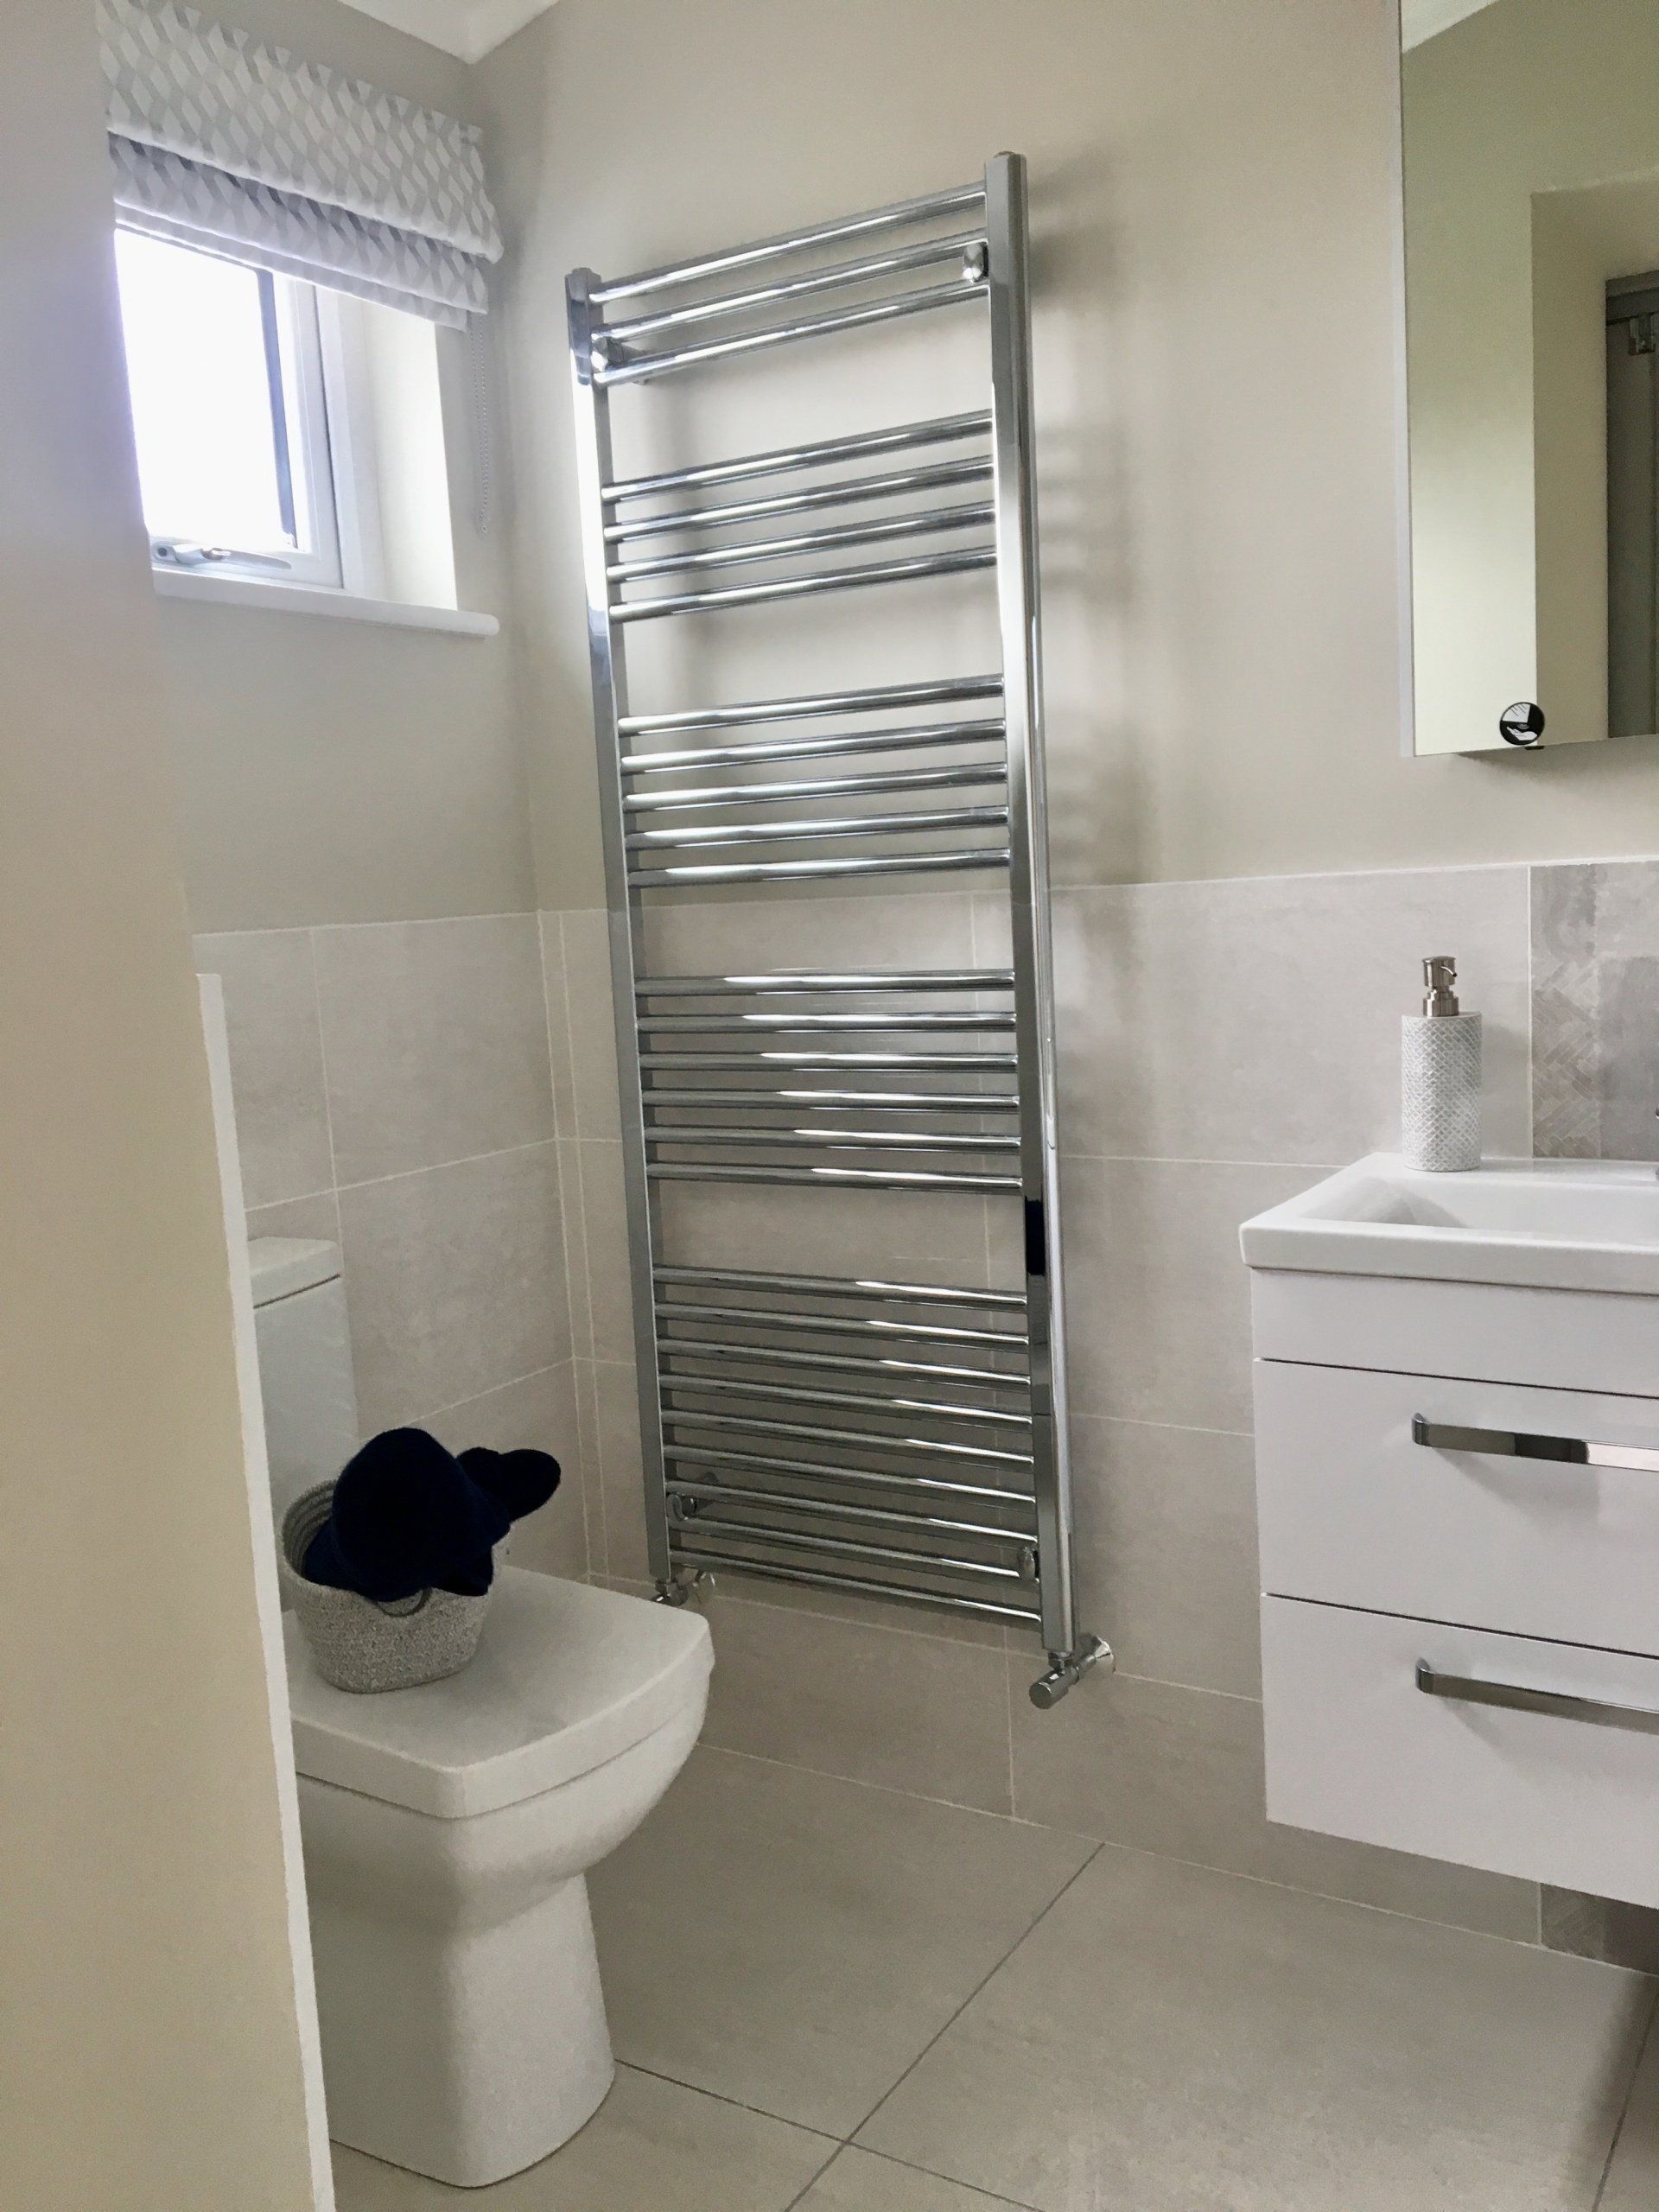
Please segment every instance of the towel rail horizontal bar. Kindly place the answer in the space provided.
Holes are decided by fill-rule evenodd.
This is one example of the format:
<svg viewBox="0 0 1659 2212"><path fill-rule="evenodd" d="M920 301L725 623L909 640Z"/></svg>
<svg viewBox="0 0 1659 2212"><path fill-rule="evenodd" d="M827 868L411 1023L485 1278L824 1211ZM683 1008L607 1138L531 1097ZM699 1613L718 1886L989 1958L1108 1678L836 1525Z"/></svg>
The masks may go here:
<svg viewBox="0 0 1659 2212"><path fill-rule="evenodd" d="M607 580L625 583L680 573L694 573L791 559L800 556L970 528L986 528L993 522L995 512L991 504L974 502L928 509L920 512L844 524L782 537L620 560L607 566Z"/></svg>
<svg viewBox="0 0 1659 2212"><path fill-rule="evenodd" d="M906 270L931 267L986 252L983 233L968 231L845 261L738 292L718 296L605 324L595 334L596 359L604 359L603 347L619 343L631 343L664 329L678 328L730 315L747 313L781 302L870 282Z"/></svg>
<svg viewBox="0 0 1659 2212"><path fill-rule="evenodd" d="M960 1171L935 1171L840 1167L832 1166L735 1165L670 1162L654 1159L647 1164L646 1175L655 1180L812 1187L1017 1193L1023 1187L1019 1175Z"/></svg>
<svg viewBox="0 0 1659 2212"><path fill-rule="evenodd" d="M860 1431L835 1426L760 1419L733 1414L709 1414L687 1408L664 1408L664 1419L679 1428L692 1427L724 1433L797 1438L805 1441L828 1442L841 1449L904 1456L912 1453L1015 1468L1028 1468L1032 1464L1031 1454L924 1436L903 1436Z"/></svg>
<svg viewBox="0 0 1659 2212"><path fill-rule="evenodd" d="M655 1308L658 1319L683 1324L745 1325L769 1332L875 1338L886 1341L944 1344L954 1347L972 1345L988 1350L1028 1351L1028 1339L1023 1332L974 1329L958 1325L900 1322L867 1318L768 1313L762 1309L721 1306L699 1306L659 1301Z"/></svg>
<svg viewBox="0 0 1659 2212"><path fill-rule="evenodd" d="M773 1112L874 1113L913 1116L938 1110L997 1116L1018 1112L1018 1098L1008 1093L930 1094L925 1092L868 1093L855 1090L820 1090L798 1088L696 1089L671 1090L646 1087L642 1094L645 1106L657 1111L737 1107Z"/></svg>
<svg viewBox="0 0 1659 2212"><path fill-rule="evenodd" d="M934 1592L869 1579L753 1560L707 1546L688 1547L675 1535L671 1555L691 1565L728 1568L762 1579L814 1588L843 1591L1038 1626L1041 1617L1039 1609L976 1599L950 1592Z"/></svg>
<svg viewBox="0 0 1659 2212"><path fill-rule="evenodd" d="M703 611L720 611L831 592L995 568L996 556L994 546L918 556L906 559L822 571L805 576L683 594L612 606L611 620L620 623Z"/></svg>
<svg viewBox="0 0 1659 2212"><path fill-rule="evenodd" d="M784 515L813 512L866 501L993 480L994 465L988 459L969 457L842 480L798 491L774 493L762 498L632 517L607 525L603 533L606 544L613 545L667 534L728 527Z"/></svg>
<svg viewBox="0 0 1659 2212"><path fill-rule="evenodd" d="M1008 808L1004 804L916 809L888 813L812 817L755 823L690 825L632 831L624 838L626 849L636 852L690 849L730 845L831 838L884 836L918 831L942 831L961 828L995 829L1007 825Z"/></svg>
<svg viewBox="0 0 1659 2212"><path fill-rule="evenodd" d="M863 1277L853 1278L659 1263L652 1270L658 1284L750 1288L763 1292L817 1294L842 1300L904 1300L935 1306L950 1305L1024 1312L1026 1306L1025 1294L978 1287Z"/></svg>
<svg viewBox="0 0 1659 2212"><path fill-rule="evenodd" d="M1029 1394L1029 1372L1003 1372L978 1367L943 1365L939 1363L855 1355L813 1352L798 1348L747 1345L722 1342L699 1343L665 1338L660 1347L666 1357L776 1366L789 1370L838 1372L858 1376L904 1376L944 1388L997 1389Z"/></svg>
<svg viewBox="0 0 1659 2212"><path fill-rule="evenodd" d="M594 383L602 387L641 381L678 370L785 344L893 321L966 301L982 301L988 294L982 269L964 266L963 276L954 283L930 286L860 306L830 310L664 352L607 358L593 370Z"/></svg>
<svg viewBox="0 0 1659 2212"><path fill-rule="evenodd" d="M639 1014L636 1025L639 1032L690 1033L763 1032L788 1033L827 1031L861 1033L921 1033L929 1032L1009 1033L1014 1028L1013 1014L972 1010L930 1010L908 1012L824 1012L811 1010L776 1014L741 1010L721 1014Z"/></svg>
<svg viewBox="0 0 1659 2212"><path fill-rule="evenodd" d="M878 993L1007 990L1013 987L1013 971L1004 969L779 969L704 976L639 976L634 985L637 998L804 993Z"/></svg>
<svg viewBox="0 0 1659 2212"><path fill-rule="evenodd" d="M828 732L809 736L747 741L735 745L641 753L622 756L620 766L623 776L668 774L710 768L773 764L986 745L1006 747L1005 730L1001 720L981 720L856 732Z"/></svg>
<svg viewBox="0 0 1659 2212"><path fill-rule="evenodd" d="M861 1129L836 1127L752 1128L726 1125L667 1126L650 1122L644 1131L648 1142L683 1146L782 1147L795 1149L867 1152L905 1151L925 1154L962 1152L973 1154L1019 1152L1018 1136Z"/></svg>
<svg viewBox="0 0 1659 2212"><path fill-rule="evenodd" d="M620 735L647 735L677 730L699 730L888 710L906 706L936 705L1001 697L1001 677L983 676L939 679L862 688L842 692L803 695L695 709L622 715L616 721ZM987 418L959 418L983 423Z"/></svg>
<svg viewBox="0 0 1659 2212"><path fill-rule="evenodd" d="M744 1484L697 1482L671 1476L667 1485L670 1497L731 1505L737 1508L855 1522L912 1530L921 1535L953 1535L1027 1550L1033 1541L1033 1532L945 1516L797 1496ZM718 1519L698 1513L690 1518L697 1528L725 1525Z"/></svg>
<svg viewBox="0 0 1659 2212"><path fill-rule="evenodd" d="M1031 1492L996 1485L961 1481L945 1476L906 1472L902 1474L853 1465L834 1465L756 1452L723 1444L703 1446L671 1440L665 1446L665 1457L671 1464L717 1468L730 1465L742 1471L772 1471L827 1483L906 1495L958 1498L1010 1508L1028 1508L1034 1503Z"/></svg>
<svg viewBox="0 0 1659 2212"><path fill-rule="evenodd" d="M808 1387L760 1379L700 1377L671 1374L661 1378L664 1390L746 1400L760 1397L798 1405L847 1408L881 1417L918 1417L931 1421L1031 1428L1031 1414L1005 1408L966 1407L947 1401L888 1397L880 1394Z"/></svg>
<svg viewBox="0 0 1659 2212"><path fill-rule="evenodd" d="M753 806L821 798L842 799L867 795L985 787L1007 788L1006 762L997 760L955 766L893 768L838 777L645 791L627 795L622 803L629 813L691 812L711 809Z"/></svg>
<svg viewBox="0 0 1659 2212"><path fill-rule="evenodd" d="M904 1069L920 1071L1013 1073L1018 1066L1016 1055L989 1052L960 1053L790 1051L761 1046L745 1052L651 1052L639 1054L641 1066L648 1070L753 1070L760 1073L776 1066L823 1071Z"/></svg>
<svg viewBox="0 0 1659 2212"><path fill-rule="evenodd" d="M1008 847L988 847L966 850L840 858L745 863L681 864L629 871L628 887L641 890L734 883L944 872L1007 868L1011 859Z"/></svg>
<svg viewBox="0 0 1659 2212"><path fill-rule="evenodd" d="M712 278L739 268L890 229L942 219L944 215L981 207L986 203L983 183L976 183L910 200L803 230L777 234L741 246L600 283L593 287L588 297L600 305Z"/></svg>
<svg viewBox="0 0 1659 2212"><path fill-rule="evenodd" d="M766 1543L786 1552L791 1549L906 1567L912 1570L974 1578L994 1582L1030 1582L1033 1578L1018 1567L866 1542L849 1537L821 1535L814 1533L761 1529L717 1516L709 1516L706 1523L715 1541ZM703 1520L702 1516L686 1525L696 1532Z"/></svg>

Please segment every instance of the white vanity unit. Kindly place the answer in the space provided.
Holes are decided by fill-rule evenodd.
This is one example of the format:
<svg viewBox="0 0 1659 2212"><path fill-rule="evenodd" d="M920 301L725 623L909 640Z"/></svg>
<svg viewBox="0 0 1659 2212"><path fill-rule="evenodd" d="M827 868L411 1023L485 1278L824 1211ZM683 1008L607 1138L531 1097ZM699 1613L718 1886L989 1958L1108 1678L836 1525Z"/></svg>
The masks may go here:
<svg viewBox="0 0 1659 2212"><path fill-rule="evenodd" d="M1241 1242L1252 1274L1268 1808L1275 1821L1649 1905L1659 1905L1659 1178L1651 1164L1502 1161L1470 1173L1426 1173L1376 1154L1244 1225Z"/></svg>

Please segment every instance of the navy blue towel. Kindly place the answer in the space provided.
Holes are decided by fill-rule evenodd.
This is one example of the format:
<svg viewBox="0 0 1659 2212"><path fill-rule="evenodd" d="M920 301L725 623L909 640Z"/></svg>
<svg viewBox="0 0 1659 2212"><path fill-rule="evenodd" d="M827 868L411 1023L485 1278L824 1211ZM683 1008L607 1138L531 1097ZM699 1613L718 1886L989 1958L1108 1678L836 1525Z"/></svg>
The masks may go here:
<svg viewBox="0 0 1659 2212"><path fill-rule="evenodd" d="M335 1486L330 1517L307 1550L302 1570L309 1579L385 1603L410 1598L429 1587L457 1587L480 1593L493 1576L492 1547L506 1533L512 1516L435 1439L416 1428L389 1430L369 1440L341 1471Z"/></svg>
<svg viewBox="0 0 1659 2212"><path fill-rule="evenodd" d="M559 1464L550 1454L535 1449L520 1448L500 1452L480 1446L461 1451L459 1460L470 1477L503 1507L514 1522L545 1504L554 1494L562 1478Z"/></svg>

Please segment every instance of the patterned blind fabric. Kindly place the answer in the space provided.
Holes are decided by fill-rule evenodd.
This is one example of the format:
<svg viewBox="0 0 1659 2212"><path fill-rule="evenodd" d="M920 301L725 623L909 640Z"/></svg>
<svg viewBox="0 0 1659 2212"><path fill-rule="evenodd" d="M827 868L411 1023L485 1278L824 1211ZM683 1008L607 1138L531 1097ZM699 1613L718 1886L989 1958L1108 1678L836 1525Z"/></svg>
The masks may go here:
<svg viewBox="0 0 1659 2212"><path fill-rule="evenodd" d="M488 309L485 269L502 253L474 128L292 55L168 0L99 0L116 203L132 226L220 251L454 325Z"/></svg>

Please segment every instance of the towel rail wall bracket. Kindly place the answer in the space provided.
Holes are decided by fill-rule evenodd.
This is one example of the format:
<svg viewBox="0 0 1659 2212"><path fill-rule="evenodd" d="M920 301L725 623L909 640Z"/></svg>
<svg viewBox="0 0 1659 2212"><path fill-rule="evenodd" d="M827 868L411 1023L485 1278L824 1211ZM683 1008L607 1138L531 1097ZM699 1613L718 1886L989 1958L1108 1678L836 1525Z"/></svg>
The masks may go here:
<svg viewBox="0 0 1659 2212"><path fill-rule="evenodd" d="M648 1558L660 1601L681 1605L717 1571L944 1609L1033 1632L1048 1662L1029 1694L1046 1710L1113 1655L1076 1620L1059 1217L1024 158L999 154L976 183L620 278L576 269L566 285L593 709L598 751ZM798 346L878 346L895 324L983 320L989 404L973 411L622 478L613 466L611 408L621 396ZM1000 668L803 696L632 711L628 696L628 640L679 618L743 625L755 607L800 608L830 594L993 573ZM677 976L643 964L648 901L751 886L759 929L769 900L844 879L921 882L942 869L996 876L1007 893L1011 947L1002 967L772 969ZM788 1186L815 1207L849 1190L906 1192L918 1203L1006 1208L1019 1288L695 1265L664 1245L666 1194L684 1185Z"/></svg>

